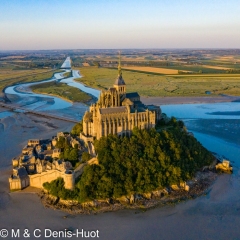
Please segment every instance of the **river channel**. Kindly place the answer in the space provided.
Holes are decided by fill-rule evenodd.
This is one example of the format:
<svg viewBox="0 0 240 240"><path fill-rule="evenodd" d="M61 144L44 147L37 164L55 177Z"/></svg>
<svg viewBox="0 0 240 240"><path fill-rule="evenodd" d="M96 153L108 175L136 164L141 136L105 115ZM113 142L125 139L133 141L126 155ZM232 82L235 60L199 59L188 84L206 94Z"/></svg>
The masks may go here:
<svg viewBox="0 0 240 240"><path fill-rule="evenodd" d="M162 111L169 116L173 116L184 121L189 131L192 131L199 141L210 150L225 156L240 166L240 160L236 157L240 155L239 147L240 141L239 137L240 135L239 125L240 113L240 102L226 102L228 103L191 104L169 105L165 105L161 106ZM74 105L69 102L57 97L33 93L29 87L40 83L36 82L34 83L27 83L11 86L5 89L5 93L18 96L19 98L18 104L26 108L38 111L50 111L55 114L62 115L64 114L76 119L80 120L87 106L83 104ZM83 84L73 79L82 77L81 76L78 70L72 70L72 77L67 78L62 77L64 72L54 74L52 78L41 82L59 81L67 84L70 86L75 87L98 98L100 91L86 86ZM0 112L0 119L13 114L9 112ZM79 110L81 114L75 113ZM71 71L66 69L65 68L65 72Z"/></svg>
<svg viewBox="0 0 240 240"><path fill-rule="evenodd" d="M39 84L39 82L34 82L36 83L27 83L15 85L6 88L5 91L6 94L13 94L21 98L21 102L22 104L25 108L38 111L39 110L44 111L53 110L57 110L66 108L72 106L72 103L69 102L62 99L58 97L45 95L46 94L39 94L33 93L30 89L30 87L34 85ZM79 73L79 71L73 70L72 69L72 73L73 77L68 78L64 78L63 75L66 72L68 72L71 70L65 70L65 72L58 73L55 73L53 77L50 79L40 82L43 83L55 81L60 81L69 85L75 87L92 95L97 98L99 94L99 91L85 86L82 83L74 81L75 78L79 78L81 77Z"/></svg>
<svg viewBox="0 0 240 240"><path fill-rule="evenodd" d="M37 196L26 194L11 194L12 201L8 203L9 207L0 208L6 227L14 225L18 228L23 228L27 226L31 229L42 228L63 229L67 228L93 230L99 229L100 233L100 239L195 239L240 239L240 234L237 226L240 222L239 212L240 210L240 173L239 169L240 165L240 126L239 122L240 116L240 102L227 102L229 103L193 104L167 105L161 106L163 112L170 116L174 116L184 121L187 128L208 149L230 160L234 168L233 175L221 175L207 195L172 206L154 209L143 213L127 210L96 215L82 216L66 216L66 213L43 208ZM84 112L89 107L83 104L73 104L55 97L29 92L30 83L13 86L6 89L6 93L17 98L17 103L38 111L49 111L55 114L68 114L77 119L81 119ZM53 78L45 81L61 81L87 92L97 97L99 92L73 80L76 77L80 77L79 72L73 70L73 78L63 79L62 73L55 74ZM2 112L0 115L0 122L10 114L15 114L8 112ZM33 212L37 217L32 219ZM24 215L23 219L18 219ZM4 154L4 148L2 154Z"/></svg>

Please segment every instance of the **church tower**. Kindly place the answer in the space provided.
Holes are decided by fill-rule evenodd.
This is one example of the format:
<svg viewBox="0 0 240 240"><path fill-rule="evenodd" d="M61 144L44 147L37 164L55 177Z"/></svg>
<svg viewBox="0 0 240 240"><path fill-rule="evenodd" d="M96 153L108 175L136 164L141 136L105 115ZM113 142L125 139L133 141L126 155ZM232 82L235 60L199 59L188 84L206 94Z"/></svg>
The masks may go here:
<svg viewBox="0 0 240 240"><path fill-rule="evenodd" d="M115 81L114 85L113 85L116 90L117 90L119 94L126 94L126 85L122 77L121 61L120 51L119 54L119 59L118 72L118 76L116 80Z"/></svg>
<svg viewBox="0 0 240 240"><path fill-rule="evenodd" d="M140 95L136 92L126 93L126 86L125 82L122 76L121 61L120 52L119 55L118 76L115 81L114 85L107 90L101 92L100 96L97 103L92 105L89 110L85 112L83 119L83 131L80 135L80 138L84 140L87 145L95 139L99 139L104 136L108 136L110 134L116 134L119 136L129 136L134 128L135 127L142 129L149 129L155 127L156 122L161 119L161 110L159 106L150 105L148 106L144 105L140 100Z"/></svg>

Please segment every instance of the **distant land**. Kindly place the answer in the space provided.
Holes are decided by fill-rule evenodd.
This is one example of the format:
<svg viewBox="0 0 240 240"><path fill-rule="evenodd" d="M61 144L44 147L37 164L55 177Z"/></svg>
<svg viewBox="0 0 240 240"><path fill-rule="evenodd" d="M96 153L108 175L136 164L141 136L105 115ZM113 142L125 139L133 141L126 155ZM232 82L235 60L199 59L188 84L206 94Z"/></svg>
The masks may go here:
<svg viewBox="0 0 240 240"><path fill-rule="evenodd" d="M127 80L128 88L128 92L138 91L141 96L150 97L197 97L201 96L212 97L220 97L222 94L240 96L240 49L121 49L121 59L124 76ZM74 50L49 50L27 51L0 51L0 90L8 85L21 82L30 82L48 78L59 69L67 56L71 57L73 69L79 70L83 78L77 79L86 85L101 90L110 87L116 71L118 59L118 49L78 49Z"/></svg>

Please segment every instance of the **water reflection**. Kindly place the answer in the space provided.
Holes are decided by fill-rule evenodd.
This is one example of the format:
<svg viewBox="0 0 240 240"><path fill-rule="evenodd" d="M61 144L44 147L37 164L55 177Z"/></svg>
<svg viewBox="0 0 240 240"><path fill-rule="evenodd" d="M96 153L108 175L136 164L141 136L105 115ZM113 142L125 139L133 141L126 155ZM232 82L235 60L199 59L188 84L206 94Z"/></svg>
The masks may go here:
<svg viewBox="0 0 240 240"><path fill-rule="evenodd" d="M195 104L167 105L161 106L163 112L167 114L169 117L173 116L179 119L182 119L186 124L189 131L194 133L194 136L209 150L217 153L226 157L231 161L235 161L236 166L240 167L240 161L238 157L240 154L240 149L238 143L237 134L239 131L239 126L234 120L240 119L240 113L239 115L240 106L240 102L228 102L226 103ZM216 121L218 124L216 127ZM227 130L225 129L227 124ZM219 123L220 119L222 121Z"/></svg>
<svg viewBox="0 0 240 240"><path fill-rule="evenodd" d="M79 82L74 81L75 78L80 78L81 76L77 70L72 70L73 77L61 80L61 82L66 83L70 86L75 87L81 90L94 96L98 98L100 93L100 91L96 89L88 87L83 84Z"/></svg>
<svg viewBox="0 0 240 240"><path fill-rule="evenodd" d="M187 119L240 119L240 114L237 112L240 111L240 102L229 102L225 103L220 103L198 104L191 104L169 105L165 105L161 106L162 111L168 115L169 116L174 116L178 118ZM215 113L218 112L217 114Z"/></svg>
<svg viewBox="0 0 240 240"><path fill-rule="evenodd" d="M0 112L0 119L3 118L13 115L13 112L9 112L7 111L5 112Z"/></svg>

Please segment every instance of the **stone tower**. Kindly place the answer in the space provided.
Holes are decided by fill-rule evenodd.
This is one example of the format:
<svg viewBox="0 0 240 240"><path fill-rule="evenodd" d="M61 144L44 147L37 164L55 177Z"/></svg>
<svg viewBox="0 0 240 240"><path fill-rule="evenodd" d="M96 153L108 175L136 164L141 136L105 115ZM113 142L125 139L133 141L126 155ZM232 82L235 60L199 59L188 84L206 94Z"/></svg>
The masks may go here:
<svg viewBox="0 0 240 240"><path fill-rule="evenodd" d="M75 182L74 171L68 170L64 173L64 176L65 188L68 189L72 190L74 188Z"/></svg>

